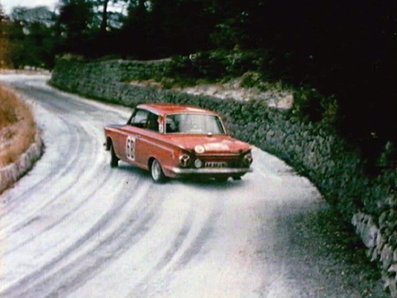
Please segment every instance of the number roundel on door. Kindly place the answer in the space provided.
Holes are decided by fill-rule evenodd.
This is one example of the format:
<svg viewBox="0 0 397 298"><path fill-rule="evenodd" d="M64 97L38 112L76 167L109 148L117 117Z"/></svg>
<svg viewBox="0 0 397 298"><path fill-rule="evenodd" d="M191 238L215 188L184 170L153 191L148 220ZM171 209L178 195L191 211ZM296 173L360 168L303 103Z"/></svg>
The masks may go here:
<svg viewBox="0 0 397 298"><path fill-rule="evenodd" d="M136 139L134 137L130 136L127 137L126 148L126 154L127 158L131 160L135 160L135 149Z"/></svg>

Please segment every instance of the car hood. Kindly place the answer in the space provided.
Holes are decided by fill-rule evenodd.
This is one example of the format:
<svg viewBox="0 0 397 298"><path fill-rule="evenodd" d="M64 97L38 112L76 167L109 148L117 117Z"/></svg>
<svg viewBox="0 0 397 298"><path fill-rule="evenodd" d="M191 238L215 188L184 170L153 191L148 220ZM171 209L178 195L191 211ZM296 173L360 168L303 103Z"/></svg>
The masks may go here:
<svg viewBox="0 0 397 298"><path fill-rule="evenodd" d="M206 151L202 154L213 153L237 153L245 152L251 149L250 145L241 141L235 139L229 136L222 136L216 135L212 136L192 135L176 135L174 136L167 136L167 139L177 146L181 148L189 151L193 151L196 146L203 146Z"/></svg>

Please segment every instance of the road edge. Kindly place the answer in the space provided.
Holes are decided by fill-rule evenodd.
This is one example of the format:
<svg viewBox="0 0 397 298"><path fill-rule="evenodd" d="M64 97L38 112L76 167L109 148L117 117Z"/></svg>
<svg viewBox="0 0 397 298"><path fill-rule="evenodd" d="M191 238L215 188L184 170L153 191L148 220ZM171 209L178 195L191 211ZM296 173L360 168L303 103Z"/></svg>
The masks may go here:
<svg viewBox="0 0 397 298"><path fill-rule="evenodd" d="M35 162L39 160L42 155L44 151L44 144L41 137L40 130L37 128L34 140L27 150L23 153L21 155L16 162L10 164L3 168L0 168L0 194L10 187L29 171L34 166Z"/></svg>

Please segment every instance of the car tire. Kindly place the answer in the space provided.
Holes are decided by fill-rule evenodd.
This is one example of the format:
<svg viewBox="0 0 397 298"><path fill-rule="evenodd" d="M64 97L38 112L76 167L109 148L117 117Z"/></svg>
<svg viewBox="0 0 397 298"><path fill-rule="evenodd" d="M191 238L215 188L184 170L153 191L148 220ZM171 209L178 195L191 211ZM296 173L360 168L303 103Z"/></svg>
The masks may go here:
<svg viewBox="0 0 397 298"><path fill-rule="evenodd" d="M113 146L113 144L110 144L110 156L111 154L110 162L110 166L113 168L118 167L118 164L119 160L115 153Z"/></svg>
<svg viewBox="0 0 397 298"><path fill-rule="evenodd" d="M151 164L150 169L151 176L154 182L159 183L160 183L164 182L166 177L165 176L161 166L160 162L155 159L154 159Z"/></svg>

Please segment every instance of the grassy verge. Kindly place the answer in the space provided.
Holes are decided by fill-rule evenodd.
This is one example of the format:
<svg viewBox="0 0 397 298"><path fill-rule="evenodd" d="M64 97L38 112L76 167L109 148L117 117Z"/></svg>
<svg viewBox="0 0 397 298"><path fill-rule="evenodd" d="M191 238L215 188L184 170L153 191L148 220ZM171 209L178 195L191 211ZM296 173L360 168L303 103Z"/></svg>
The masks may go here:
<svg viewBox="0 0 397 298"><path fill-rule="evenodd" d="M16 161L21 154L26 151L34 140L36 128L33 116L31 111L27 105L21 101L13 91L0 85L0 168Z"/></svg>
<svg viewBox="0 0 397 298"><path fill-rule="evenodd" d="M282 219L278 224L279 232L288 235L287 241L282 243L281 252L283 247L287 247L285 254L280 256L285 260L288 278L294 281L302 291L300 297L391 297L383 290L380 271L376 264L370 262L366 255L366 249L349 225L339 219L337 211L323 203L321 206L309 208L309 210L301 210ZM317 287L317 295L313 295L312 289Z"/></svg>

